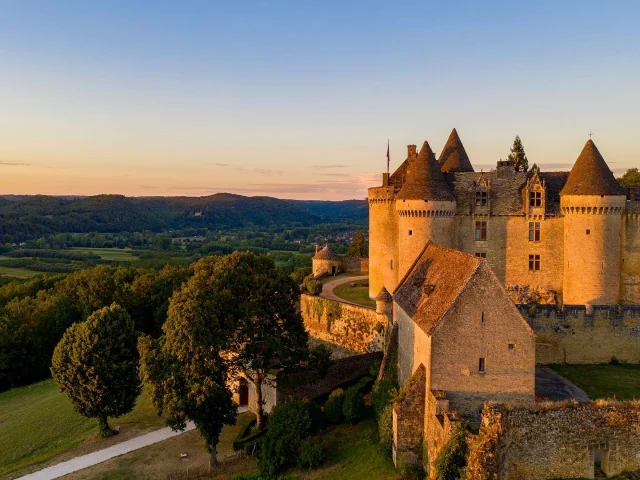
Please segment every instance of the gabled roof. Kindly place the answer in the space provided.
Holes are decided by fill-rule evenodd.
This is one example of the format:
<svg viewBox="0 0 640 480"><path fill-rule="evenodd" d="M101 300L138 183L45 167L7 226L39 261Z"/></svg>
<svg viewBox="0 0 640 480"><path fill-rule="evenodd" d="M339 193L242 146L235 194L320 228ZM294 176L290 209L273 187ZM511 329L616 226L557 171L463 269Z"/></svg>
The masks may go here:
<svg viewBox="0 0 640 480"><path fill-rule="evenodd" d="M313 260L341 260L340 256L334 253L329 249L328 245L326 245L314 255Z"/></svg>
<svg viewBox="0 0 640 480"><path fill-rule="evenodd" d="M464 288L478 270L482 262L479 258L429 242L411 267L394 292L393 297L394 302L404 310L423 331L430 334L445 314L452 306Z"/></svg>
<svg viewBox="0 0 640 480"><path fill-rule="evenodd" d="M562 190L559 195L626 195L625 191L619 184L592 140L590 138L586 143L583 149L575 163Z"/></svg>
<svg viewBox="0 0 640 480"><path fill-rule="evenodd" d="M439 157L438 162L443 172L474 172L473 167L455 128L454 127Z"/></svg>
<svg viewBox="0 0 640 480"><path fill-rule="evenodd" d="M404 200L436 200L451 201L455 200L453 194L442 173L428 142L425 141L421 150L416 159L408 166L405 183L399 191L397 198Z"/></svg>

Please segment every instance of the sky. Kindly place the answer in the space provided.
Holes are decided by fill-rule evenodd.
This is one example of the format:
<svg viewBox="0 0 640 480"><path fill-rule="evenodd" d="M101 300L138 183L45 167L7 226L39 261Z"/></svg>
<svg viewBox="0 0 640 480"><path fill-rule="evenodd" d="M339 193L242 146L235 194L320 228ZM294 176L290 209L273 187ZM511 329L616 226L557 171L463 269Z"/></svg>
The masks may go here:
<svg viewBox="0 0 640 480"><path fill-rule="evenodd" d="M640 164L640 28L640 2L634 1L387 1L320 1L0 0L0 194L90 195L108 192L136 196L201 196L221 192L305 199L364 199L368 187L379 185L386 166L386 147L389 140L392 170L406 158L406 145L428 141L437 155L455 126L476 170L490 170L500 158L505 158L516 134L521 137L530 162L548 170L569 170L592 131L594 141L615 174Z"/></svg>

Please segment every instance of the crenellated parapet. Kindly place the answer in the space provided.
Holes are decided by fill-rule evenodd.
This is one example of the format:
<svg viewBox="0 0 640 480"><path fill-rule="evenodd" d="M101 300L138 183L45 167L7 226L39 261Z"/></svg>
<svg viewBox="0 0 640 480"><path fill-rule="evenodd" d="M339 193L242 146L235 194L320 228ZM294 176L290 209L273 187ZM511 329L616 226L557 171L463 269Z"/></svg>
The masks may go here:
<svg viewBox="0 0 640 480"><path fill-rule="evenodd" d="M407 210L398 210L398 215L401 217L413 217L424 218L447 217L454 217L456 213L455 208L450 210L419 210L415 209Z"/></svg>

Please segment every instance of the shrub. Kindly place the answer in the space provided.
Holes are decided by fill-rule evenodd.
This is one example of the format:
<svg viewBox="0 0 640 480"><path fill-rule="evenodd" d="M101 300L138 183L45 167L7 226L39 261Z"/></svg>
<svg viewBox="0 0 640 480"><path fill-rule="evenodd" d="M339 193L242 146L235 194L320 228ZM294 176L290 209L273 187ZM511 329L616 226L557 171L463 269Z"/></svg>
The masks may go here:
<svg viewBox="0 0 640 480"><path fill-rule="evenodd" d="M613 365L620 365L621 362L620 361L616 356L612 356L610 360L610 364Z"/></svg>
<svg viewBox="0 0 640 480"><path fill-rule="evenodd" d="M343 413L345 420L353 424L357 423L361 416L364 409L364 399L363 395L357 387L351 387L344 393L343 408Z"/></svg>
<svg viewBox="0 0 640 480"><path fill-rule="evenodd" d="M385 407L390 404L397 393L396 383L392 380L388 379L381 379L374 384L372 395L372 402L377 419L381 417L380 416Z"/></svg>
<svg viewBox="0 0 640 480"><path fill-rule="evenodd" d="M381 361L377 360L376 360L374 361L373 361L370 368L369 374L373 379L377 378L381 365Z"/></svg>
<svg viewBox="0 0 640 480"><path fill-rule="evenodd" d="M309 294L314 295L318 295L322 292L323 286L322 282L318 280L312 278L310 279L306 279L304 284L306 289Z"/></svg>
<svg viewBox="0 0 640 480"><path fill-rule="evenodd" d="M308 438L303 440L300 447L300 452L297 463L299 468L307 468L311 469L320 467L324 463L325 457L322 442L318 439Z"/></svg>
<svg viewBox="0 0 640 480"><path fill-rule="evenodd" d="M299 285L303 283L304 282L306 277L312 273L312 268L310 267L301 267L299 268L298 268L290 275L293 280Z"/></svg>
<svg viewBox="0 0 640 480"><path fill-rule="evenodd" d="M434 464L434 468L436 473L435 480L457 480L461 476L466 464L467 445L465 431L465 425L461 422L456 425L451 437L440 452Z"/></svg>
<svg viewBox="0 0 640 480"><path fill-rule="evenodd" d="M423 466L418 463L406 463L402 466L401 470L402 480L425 480L425 472ZM456 477L457 479L461 477Z"/></svg>
<svg viewBox="0 0 640 480"><path fill-rule="evenodd" d="M327 401L324 406L323 412L325 417L329 423L336 425L341 423L344 421L343 410L344 390L340 389L335 389L330 395Z"/></svg>
<svg viewBox="0 0 640 480"><path fill-rule="evenodd" d="M326 424L326 420L321 407L316 403L312 401L305 402L305 403L309 417L311 421L310 432L311 434L315 434L323 430Z"/></svg>
<svg viewBox="0 0 640 480"><path fill-rule="evenodd" d="M393 404L388 404L382 411L378 419L378 426L379 440L385 451L390 455L392 451L393 439Z"/></svg>
<svg viewBox="0 0 640 480"><path fill-rule="evenodd" d="M309 413L309 406L304 402L291 402L275 408L270 415L267 434L263 438L260 444L259 466L262 476L266 478L274 478L279 472L293 464L298 455L301 442L309 436L312 422Z"/></svg>

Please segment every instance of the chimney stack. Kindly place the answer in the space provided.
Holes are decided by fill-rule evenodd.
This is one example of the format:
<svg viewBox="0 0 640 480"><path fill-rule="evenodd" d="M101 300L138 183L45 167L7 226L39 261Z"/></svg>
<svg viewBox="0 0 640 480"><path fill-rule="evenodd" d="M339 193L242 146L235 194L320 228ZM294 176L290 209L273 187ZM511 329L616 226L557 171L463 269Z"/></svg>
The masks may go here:
<svg viewBox="0 0 640 480"><path fill-rule="evenodd" d="M408 145L408 159L410 163L417 157L417 149L416 145Z"/></svg>

